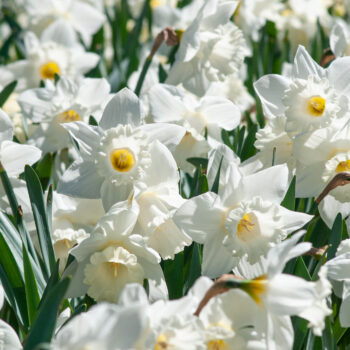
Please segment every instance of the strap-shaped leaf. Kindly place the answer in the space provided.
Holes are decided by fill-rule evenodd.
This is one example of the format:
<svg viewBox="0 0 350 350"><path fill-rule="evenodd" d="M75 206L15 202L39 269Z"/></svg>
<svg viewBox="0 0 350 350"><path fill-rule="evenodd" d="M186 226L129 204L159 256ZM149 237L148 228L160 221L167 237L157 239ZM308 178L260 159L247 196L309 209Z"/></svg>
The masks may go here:
<svg viewBox="0 0 350 350"><path fill-rule="evenodd" d="M40 300L38 289L36 281L31 262L30 261L28 253L24 245L22 246L23 252L24 278L25 282L25 290L27 305L28 316L30 326L34 321L36 316L37 310Z"/></svg>
<svg viewBox="0 0 350 350"><path fill-rule="evenodd" d="M17 84L17 81L15 80L4 87L0 94L0 107L4 107L3 106L11 94L14 90Z"/></svg>
<svg viewBox="0 0 350 350"><path fill-rule="evenodd" d="M37 317L27 338L24 346L24 350L29 350L33 349L38 345L42 343L49 342L54 334L58 311L62 300L68 288L70 282L70 278L68 277L63 279L50 290L45 300L40 307L38 312Z"/></svg>
<svg viewBox="0 0 350 350"><path fill-rule="evenodd" d="M33 169L28 165L26 165L25 170L25 175L27 186L32 208L38 236L40 246L46 269L47 275L50 275L53 268L55 264L55 259L53 247L52 242L51 233L46 212L46 207L43 194L42 188L38 177Z"/></svg>

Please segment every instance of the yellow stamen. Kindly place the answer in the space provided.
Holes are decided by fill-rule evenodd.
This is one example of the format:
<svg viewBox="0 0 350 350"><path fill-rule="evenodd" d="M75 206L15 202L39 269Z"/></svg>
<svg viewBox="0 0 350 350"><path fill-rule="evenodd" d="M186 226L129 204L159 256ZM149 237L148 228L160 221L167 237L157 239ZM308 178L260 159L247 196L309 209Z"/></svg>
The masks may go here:
<svg viewBox="0 0 350 350"><path fill-rule="evenodd" d="M224 341L220 339L221 340L214 340L210 341L207 345L207 350L230 350L230 346Z"/></svg>
<svg viewBox="0 0 350 350"><path fill-rule="evenodd" d="M261 297L265 292L267 288L267 275L264 274L250 281L241 284L241 289L248 293L257 304L260 305L262 304L262 300Z"/></svg>
<svg viewBox="0 0 350 350"><path fill-rule="evenodd" d="M114 278L117 278L118 274L118 263L112 262L110 263L112 270L113 268L113 274Z"/></svg>
<svg viewBox="0 0 350 350"><path fill-rule="evenodd" d="M183 33L184 33L184 30L178 29L176 29L175 32L177 34L179 42L181 41Z"/></svg>
<svg viewBox="0 0 350 350"><path fill-rule="evenodd" d="M54 79L55 75L56 74L60 74L60 69L58 65L55 62L51 61L42 66L40 70L41 76L44 79Z"/></svg>
<svg viewBox="0 0 350 350"><path fill-rule="evenodd" d="M66 249L71 249L71 245L68 239L64 239L63 242L66 246L68 248Z"/></svg>
<svg viewBox="0 0 350 350"><path fill-rule="evenodd" d="M166 350L168 347L167 338L164 334L160 334L158 337L154 347L154 350Z"/></svg>
<svg viewBox="0 0 350 350"><path fill-rule="evenodd" d="M158 7L164 5L164 0L150 0L150 6L152 9L156 7Z"/></svg>
<svg viewBox="0 0 350 350"><path fill-rule="evenodd" d="M350 170L350 160L345 160L347 161L341 161L338 165L336 169L337 174L338 173L343 172L349 172Z"/></svg>
<svg viewBox="0 0 350 350"><path fill-rule="evenodd" d="M237 228L237 235L239 239L245 240L245 233L249 232L253 229L254 225L252 222L252 219L250 214L248 213L247 212L239 222Z"/></svg>
<svg viewBox="0 0 350 350"><path fill-rule="evenodd" d="M325 109L326 100L323 97L319 96L313 96L309 98L307 107L310 114L315 117L321 117Z"/></svg>
<svg viewBox="0 0 350 350"><path fill-rule="evenodd" d="M79 114L77 113L73 110L68 110L68 111L61 113L59 117L59 122L61 123L65 123L77 121L81 121L82 120Z"/></svg>
<svg viewBox="0 0 350 350"><path fill-rule="evenodd" d="M120 172L127 172L131 170L135 162L134 156L132 152L130 150L126 149L116 149L111 152L110 156L110 160L112 165L114 169Z"/></svg>

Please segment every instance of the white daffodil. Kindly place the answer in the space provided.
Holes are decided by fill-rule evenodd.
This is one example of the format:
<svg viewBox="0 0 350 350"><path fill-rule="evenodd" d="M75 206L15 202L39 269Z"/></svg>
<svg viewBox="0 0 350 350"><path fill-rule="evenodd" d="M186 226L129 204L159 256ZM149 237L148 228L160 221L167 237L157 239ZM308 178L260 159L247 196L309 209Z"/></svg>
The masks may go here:
<svg viewBox="0 0 350 350"><path fill-rule="evenodd" d="M41 151L37 148L33 146L27 145L23 145L12 141L13 137L13 127L11 122L8 116L0 109L0 161L3 167L10 177L16 177L24 171L24 166L27 164L31 165L39 160L41 156Z"/></svg>
<svg viewBox="0 0 350 350"><path fill-rule="evenodd" d="M186 30L196 17L200 9L203 5L203 0L194 0L182 8L178 8L173 0L151 0L150 2L152 9L152 32L155 36L159 31L168 26L175 28L179 33L183 33Z"/></svg>
<svg viewBox="0 0 350 350"><path fill-rule="evenodd" d="M330 30L332 23L332 18L328 12L328 8L333 4L333 0L288 0L285 5L285 9L280 12L280 17L277 23L277 29L282 32L284 38L284 33L287 33L290 44L293 52L295 52L299 44L307 47L318 31L317 22L319 21L324 31Z"/></svg>
<svg viewBox="0 0 350 350"><path fill-rule="evenodd" d="M58 2L54 0L48 0L44 3L39 0L24 0L24 9L28 17L30 28L38 34L50 32L55 30L57 26L64 25L71 33L75 37L75 41L78 41L78 34L84 40L85 44L89 45L93 34L96 33L105 21L105 15L95 6L91 6L87 1L75 0L63 0Z"/></svg>
<svg viewBox="0 0 350 350"><path fill-rule="evenodd" d="M143 284L144 279L149 279L149 283L159 288L166 288L161 268L159 265L160 259L159 255L152 249L147 247L144 238L139 235L131 233L136 223L138 211L122 203L112 207L110 211L99 221L89 238L85 239L78 245L72 249L70 253L76 258L77 262L76 271L73 271L73 277L68 293L72 296L80 296L86 293L90 296L98 301L103 301L117 302L121 292L127 283L136 283ZM69 275L72 271L68 268L65 273Z"/></svg>
<svg viewBox="0 0 350 350"><path fill-rule="evenodd" d="M332 51L336 57L349 56L350 56L350 26L344 21L339 19L334 25L331 31L330 36L330 47Z"/></svg>
<svg viewBox="0 0 350 350"><path fill-rule="evenodd" d="M18 101L22 109L24 116L36 123L41 123L37 130L32 135L29 142L34 144L45 152L54 152L70 146L70 138L68 132L64 129L63 125L70 122L79 121L89 122L89 118L92 114L98 121L100 119L104 106L109 99L110 84L104 79L99 79L87 78L79 80L76 82L62 76L56 85L49 80L45 80L45 87L25 91L19 97Z"/></svg>
<svg viewBox="0 0 350 350"><path fill-rule="evenodd" d="M186 89L199 96L203 96L209 87L211 82L224 80L227 75L238 72L243 62L245 51L245 44L242 32L229 20L237 6L237 2L231 1L227 1L218 3L218 0L210 0L205 2L193 22L182 35L179 49L177 53L175 62L170 71L166 83L173 85L182 84Z"/></svg>
<svg viewBox="0 0 350 350"><path fill-rule="evenodd" d="M174 259L174 255L178 253L192 243L192 239L178 228L172 219L175 212L185 201L180 195L178 187L179 179L179 175L176 163L168 149L158 141L154 141L150 146L151 163L143 179L135 185L135 193L133 197L134 205L138 206L139 214L134 230L134 232L144 236L147 240L147 245L159 253L163 259ZM162 149L162 152L156 151L156 149Z"/></svg>
<svg viewBox="0 0 350 350"><path fill-rule="evenodd" d="M339 120L346 117L349 104L346 80L349 75L348 66L349 61L348 58L341 58L336 60L325 70L314 61L304 48L300 46L296 54L292 71L292 78L272 74L264 76L257 81L254 85L256 91L262 102L264 113L267 118L274 118L278 116L286 116L286 131L292 136L304 132L317 129L331 124L333 120Z"/></svg>
<svg viewBox="0 0 350 350"><path fill-rule="evenodd" d="M219 96L224 97L228 99L238 106L241 112L243 113L253 107L255 103L254 99L249 93L243 82L242 78L237 74L231 74L226 77L224 81L213 82L210 86L206 93L206 96Z"/></svg>
<svg viewBox="0 0 350 350"><path fill-rule="evenodd" d="M210 277L216 277L231 270L237 262L237 258L241 258L246 255L248 260L252 263L258 261L260 257L266 255L271 248L284 239L292 232L307 223L313 217L306 214L290 211L279 205L283 199L288 188L288 169L286 165L281 165L269 168L254 174L246 176L242 176L237 165L232 164L227 173L225 186L220 188L218 195L211 192L190 199L178 210L175 216L175 223L195 241L204 245L202 269L202 273Z"/></svg>
<svg viewBox="0 0 350 350"><path fill-rule="evenodd" d="M137 340L146 327L146 319L143 311L142 305L133 305L128 307L102 303L94 306L86 312L79 314L61 328L52 341L51 348L54 350L76 350L91 349L110 350L121 349L125 350L134 348Z"/></svg>
<svg viewBox="0 0 350 350"><path fill-rule="evenodd" d="M333 177L339 173L349 171L350 167L350 125L348 122L344 127L342 123L334 124L332 126L301 135L295 138L293 146L293 153L297 161L296 178L297 178L296 189L296 196L301 197L311 197L319 195ZM333 189L330 193L337 200L343 203L348 202L350 198L350 184Z"/></svg>
<svg viewBox="0 0 350 350"><path fill-rule="evenodd" d="M148 326L138 340L134 348L136 350L146 350L151 349L160 350L164 349L185 350L203 350L207 349L205 342L205 332L201 321L193 314L197 306L198 300L191 296L186 296L176 300L159 300L152 304L149 304L144 289L140 286L129 284L124 290L121 296L119 304L127 307L138 305L144 309L143 314L147 319Z"/></svg>
<svg viewBox="0 0 350 350"><path fill-rule="evenodd" d="M203 156L210 150L205 138L205 133L207 133L208 143L214 145L221 142L221 129L231 130L238 126L241 118L240 110L230 101L224 97L205 96L199 100L190 94L185 92L174 86L160 84L153 87L149 93L150 112L155 122L166 122L175 123L182 126L187 130L186 134L174 153L175 158L179 166L184 170L193 171L186 159L192 157Z"/></svg>
<svg viewBox="0 0 350 350"><path fill-rule="evenodd" d="M259 41L259 31L265 24L267 20L275 22L278 22L281 12L285 9L285 5L279 0L240 0L240 4L235 14L235 21L242 30L247 38L251 38L255 41Z"/></svg>
<svg viewBox="0 0 350 350"><path fill-rule="evenodd" d="M101 200L72 198L55 192L53 194L52 217L52 240L56 258L60 260L60 271L62 272L66 264L68 258L69 252L72 248L90 235L86 232L91 232L93 228L97 223L100 218L105 214Z"/></svg>
<svg viewBox="0 0 350 350"><path fill-rule="evenodd" d="M257 154L249 159L243 164L247 167L248 163L257 162L261 163L263 169L271 166L274 153L275 155L275 165L287 163L289 170L292 175L295 171L295 159L293 155L293 138L291 138L285 130L286 118L281 116L268 120L264 128L260 129L256 134L256 140L254 144L255 148L259 150Z"/></svg>
<svg viewBox="0 0 350 350"><path fill-rule="evenodd" d="M40 81L48 79L54 82L55 74L73 79L81 77L90 70L95 67L99 59L98 54L85 52L82 48L64 46L65 41L58 43L49 38L41 41L32 33L30 32L25 35L24 42L26 53L25 59L19 60L4 67L6 74L1 77L1 83L6 84L14 80L18 81L16 88L17 91L22 91L26 89L39 87Z"/></svg>
<svg viewBox="0 0 350 350"><path fill-rule="evenodd" d="M212 350L241 349L267 349L266 344L265 326L266 322L266 315L265 311L258 307L254 301L245 293L239 290L230 290L211 299L200 312L199 317L205 329L207 349ZM214 284L208 277L200 277L189 291L190 296L197 299L199 305L204 296L206 291Z"/></svg>
<svg viewBox="0 0 350 350"><path fill-rule="evenodd" d="M186 131L180 126L165 124L155 124L141 125L142 120L140 103L137 97L129 89L123 89L107 104L98 127L87 125L81 122L67 123L63 125L79 145L80 154L82 158L74 162L61 178L58 187L58 192L82 198L102 198L105 209L108 210L114 203L125 200L131 195L135 182L142 181L151 163L150 149L151 141L157 139L166 145L173 148L179 143ZM162 148L154 148L156 152L162 152Z"/></svg>
<svg viewBox="0 0 350 350"><path fill-rule="evenodd" d="M340 308L339 315L340 322L342 327L350 327L350 275L349 271L350 261L350 238L342 241L338 247L335 257L327 262L325 265L327 267L328 277L331 281L333 285L334 291L337 296L342 299L342 303Z"/></svg>
<svg viewBox="0 0 350 350"><path fill-rule="evenodd" d="M263 306L269 314L283 316L291 316L296 315L309 321L309 327L312 327L314 334L320 336L324 327L324 318L333 312L327 306L326 299L331 293L332 289L330 283L327 279L327 267L322 267L319 273L319 280L315 282L306 281L299 277L282 273L286 263L291 259L301 255L311 249L311 243L305 243L296 244L305 231L304 230L272 248L267 255L267 258L260 261L260 269L249 264L246 260L242 260L238 269L234 269L234 272L249 280L237 280L238 287L248 293L257 304Z"/></svg>

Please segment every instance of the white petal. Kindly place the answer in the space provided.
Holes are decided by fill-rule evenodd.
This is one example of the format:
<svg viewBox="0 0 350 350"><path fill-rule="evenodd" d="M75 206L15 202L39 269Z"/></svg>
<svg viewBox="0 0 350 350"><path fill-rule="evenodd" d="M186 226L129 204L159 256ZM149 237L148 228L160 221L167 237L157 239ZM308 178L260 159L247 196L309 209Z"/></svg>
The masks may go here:
<svg viewBox="0 0 350 350"><path fill-rule="evenodd" d="M161 123L154 123L152 124L147 124L140 126L140 129L148 134L150 140L155 140L155 139L159 141L169 148L171 151L175 150L176 146L180 143L186 132L186 129L181 126L173 124Z"/></svg>
<svg viewBox="0 0 350 350"><path fill-rule="evenodd" d="M149 100L151 113L154 121L157 122L173 122L181 119L182 114L186 111L184 104L181 100L183 99L183 94L181 94L180 90L174 86L162 84L156 84L149 92Z"/></svg>
<svg viewBox="0 0 350 350"><path fill-rule="evenodd" d="M310 55L304 47L300 45L295 56L292 74L294 78L308 79L309 75L315 75L321 78L325 76L325 70L320 66L312 59Z"/></svg>
<svg viewBox="0 0 350 350"><path fill-rule="evenodd" d="M270 312L280 315L290 315L290 316L299 314L307 308L311 307L316 297L316 293L314 283L306 281L299 277L285 274L278 274L273 279L268 281L268 289L266 298L266 306Z"/></svg>
<svg viewBox="0 0 350 350"><path fill-rule="evenodd" d="M81 1L72 2L72 4L70 11L70 20L74 28L82 34L87 33L85 34L91 35L97 32L97 31L102 25L105 21L105 16L93 7L88 4Z"/></svg>
<svg viewBox="0 0 350 350"><path fill-rule="evenodd" d="M228 99L219 97L212 96L202 97L201 102L201 111L205 117L209 128L211 124L216 125L226 130L231 130L237 127L240 122L241 118L241 113L238 107Z"/></svg>
<svg viewBox="0 0 350 350"><path fill-rule="evenodd" d="M284 91L289 87L290 83L289 79L279 75L270 74L264 76L254 83L254 88L262 103L264 113L267 118L274 118L284 114L285 108L282 99L284 95Z"/></svg>
<svg viewBox="0 0 350 350"><path fill-rule="evenodd" d="M338 58L332 62L330 66L327 69L328 77L331 84L337 90L342 94L348 96L350 92L350 81L349 83L350 75L350 57L341 57L343 58Z"/></svg>
<svg viewBox="0 0 350 350"><path fill-rule="evenodd" d="M21 350L22 346L17 334L16 333L13 329L12 327L2 320L0 320L0 338L1 348L5 350Z"/></svg>
<svg viewBox="0 0 350 350"><path fill-rule="evenodd" d="M220 184L219 189L224 185L226 178L227 171L230 164L234 163L238 165L240 161L239 157L227 146L222 144L217 147L209 152L208 159L209 157L207 172L207 176L209 188L213 186L220 164L221 162L220 175ZM241 177L239 176L237 180L239 182Z"/></svg>
<svg viewBox="0 0 350 350"><path fill-rule="evenodd" d="M80 85L78 94L76 102L84 106L95 106L103 103L106 98L107 98L110 91L110 86L107 80L103 79L85 78L83 81L82 85Z"/></svg>
<svg viewBox="0 0 350 350"><path fill-rule="evenodd" d="M270 250L267 256L268 266L267 270L269 276L274 276L282 272L286 263L291 259L295 257L299 256L311 249L312 246L311 243L306 242L297 244L298 240L305 234L305 231L300 231L297 233L295 233L292 237L285 240L274 247Z"/></svg>
<svg viewBox="0 0 350 350"><path fill-rule="evenodd" d="M16 176L24 171L24 166L27 164L31 165L39 160L41 156L41 151L37 148L33 146L19 144L11 141L4 141L1 145L0 159L3 165L9 176Z"/></svg>
<svg viewBox="0 0 350 350"><path fill-rule="evenodd" d="M0 143L6 140L11 141L12 141L13 135L13 128L12 123L10 119L7 114L0 109Z"/></svg>
<svg viewBox="0 0 350 350"><path fill-rule="evenodd" d="M253 196L261 196L264 200L279 204L284 198L289 186L289 172L287 164L282 164L265 169L259 172L242 178L242 182L243 190L242 188L243 197L242 199L250 200Z"/></svg>
<svg viewBox="0 0 350 350"><path fill-rule="evenodd" d="M133 183L126 183L118 184L112 183L109 179L105 179L103 183L100 191L104 209L107 211L116 203L121 202L127 200L132 193L133 189Z"/></svg>
<svg viewBox="0 0 350 350"><path fill-rule="evenodd" d="M343 27L347 25L346 24L342 22L338 23L335 23L333 27L330 34L330 47L336 57L338 57L343 56L346 50L347 45L346 34L346 28Z"/></svg>
<svg viewBox="0 0 350 350"><path fill-rule="evenodd" d="M161 143L156 139L150 146L151 161L151 165L147 168L145 176L142 178L142 182L146 184L149 187L167 183L177 186L179 179L179 175L177 165L175 160L169 150Z"/></svg>
<svg viewBox="0 0 350 350"><path fill-rule="evenodd" d="M341 213L342 217L345 218L350 214L350 203L344 202L346 203L342 203L336 200L332 195L327 195L321 202L318 207L320 215L322 219L327 225L330 228L332 228L335 219L338 213ZM349 224L349 220L347 220L347 225Z"/></svg>
<svg viewBox="0 0 350 350"><path fill-rule="evenodd" d="M100 190L103 182L103 178L99 175L95 165L93 162L79 160L76 161L68 168L59 181L57 189L57 192L75 197L85 198L96 199L100 198Z"/></svg>
<svg viewBox="0 0 350 350"><path fill-rule="evenodd" d="M230 250L222 244L222 239L220 236L221 232L219 232L215 235L209 235L205 242L203 251L202 274L211 278L216 278L225 273L229 273L232 269L234 267L235 261Z"/></svg>
<svg viewBox="0 0 350 350"><path fill-rule="evenodd" d="M72 122L70 123L66 123L62 124L62 125L78 143L80 152L84 158L84 156L88 156L87 157L91 156L92 152L97 151L101 137L103 133L101 129L97 127L88 125L83 122Z"/></svg>
<svg viewBox="0 0 350 350"><path fill-rule="evenodd" d="M347 280L344 284L343 288L342 303L340 309L339 317L341 325L341 326L345 328L350 327L350 282Z"/></svg>
<svg viewBox="0 0 350 350"><path fill-rule="evenodd" d="M67 25L66 21L61 19L54 22L42 32L41 37L41 42L48 42L52 41L64 46L69 47L73 47L78 45L78 39L76 34L72 27Z"/></svg>
<svg viewBox="0 0 350 350"><path fill-rule="evenodd" d="M110 100L105 109L102 116L99 126L105 130L115 127L119 124L125 125L130 124L133 126L139 126L141 121L142 112L141 111L141 106L140 102L138 98L130 89L125 88L120 91Z"/></svg>
<svg viewBox="0 0 350 350"><path fill-rule="evenodd" d="M211 192L209 192L193 198L189 200L178 210L174 216L174 222L187 234L194 240L199 243L204 243L208 235L215 236L220 229L222 217L223 214L221 209L214 207L214 202L218 196Z"/></svg>

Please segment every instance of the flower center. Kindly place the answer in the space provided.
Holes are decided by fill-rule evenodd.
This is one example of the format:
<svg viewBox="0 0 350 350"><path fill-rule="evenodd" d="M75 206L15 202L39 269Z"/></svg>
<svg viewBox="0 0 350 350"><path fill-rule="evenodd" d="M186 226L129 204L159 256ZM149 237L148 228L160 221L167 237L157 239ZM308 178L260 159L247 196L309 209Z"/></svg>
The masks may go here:
<svg viewBox="0 0 350 350"><path fill-rule="evenodd" d="M262 301L261 297L265 292L267 288L267 275L264 274L252 280L242 283L241 288L242 289L251 296L254 301L259 305L261 305Z"/></svg>
<svg viewBox="0 0 350 350"><path fill-rule="evenodd" d="M127 172L131 170L134 165L135 161L133 153L129 150L124 148L125 149L115 149L111 152L110 156L110 160L114 169L117 171L122 172Z"/></svg>
<svg viewBox="0 0 350 350"><path fill-rule="evenodd" d="M214 340L210 341L207 345L207 350L229 350L230 348L230 346L224 341L220 339L221 340Z"/></svg>
<svg viewBox="0 0 350 350"><path fill-rule="evenodd" d="M73 110L69 110L65 112L64 112L59 115L59 122L61 123L65 123L77 121L81 121L82 120L78 113L77 113Z"/></svg>
<svg viewBox="0 0 350 350"><path fill-rule="evenodd" d="M307 106L308 110L308 111L311 115L315 117L321 117L325 109L326 100L322 97L317 95L318 96L313 96L309 98Z"/></svg>
<svg viewBox="0 0 350 350"><path fill-rule="evenodd" d="M115 262L110 262L108 263L110 268L111 268L114 278L117 278L118 276L118 266L119 264Z"/></svg>
<svg viewBox="0 0 350 350"><path fill-rule="evenodd" d="M154 350L164 350L168 348L167 338L164 334L160 334L158 337L154 347Z"/></svg>
<svg viewBox="0 0 350 350"><path fill-rule="evenodd" d="M238 238L244 241L246 241L248 237L247 236L246 234L252 231L255 225L254 225L251 215L248 213L247 212L239 222L237 226L237 234Z"/></svg>
<svg viewBox="0 0 350 350"><path fill-rule="evenodd" d="M336 173L345 172L349 172L350 170L350 160L345 160L347 161L343 161L339 162L339 163L336 168Z"/></svg>
<svg viewBox="0 0 350 350"><path fill-rule="evenodd" d="M43 79L54 79L55 75L56 74L60 74L60 69L58 65L54 62L52 60L41 67L40 72Z"/></svg>

